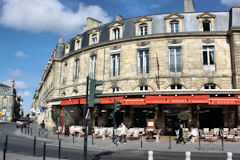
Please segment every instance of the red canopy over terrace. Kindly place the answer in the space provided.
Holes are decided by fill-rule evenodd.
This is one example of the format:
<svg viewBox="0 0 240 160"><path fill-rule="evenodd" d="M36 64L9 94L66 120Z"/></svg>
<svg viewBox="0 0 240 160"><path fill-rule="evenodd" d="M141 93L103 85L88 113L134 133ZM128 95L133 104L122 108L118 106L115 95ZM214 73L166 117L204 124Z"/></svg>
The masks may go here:
<svg viewBox="0 0 240 160"><path fill-rule="evenodd" d="M139 105L158 104L199 104L218 105L240 105L240 95L237 95L237 97L211 97L208 95L195 95L193 96L147 96L143 98L133 98L117 97L97 98L98 99L102 100L101 104L114 104L114 98L122 103L119 105ZM78 99L62 100L61 104L62 106L69 105L73 105L86 104L86 99L84 98L80 98Z"/></svg>

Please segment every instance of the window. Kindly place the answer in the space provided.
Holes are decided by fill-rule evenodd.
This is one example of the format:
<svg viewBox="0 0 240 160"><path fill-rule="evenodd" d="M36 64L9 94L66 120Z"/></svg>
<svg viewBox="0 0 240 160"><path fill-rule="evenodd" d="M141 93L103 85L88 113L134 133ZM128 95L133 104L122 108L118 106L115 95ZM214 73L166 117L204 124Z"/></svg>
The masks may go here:
<svg viewBox="0 0 240 160"><path fill-rule="evenodd" d="M211 31L211 22L207 20L203 21L203 31Z"/></svg>
<svg viewBox="0 0 240 160"><path fill-rule="evenodd" d="M182 89L182 85L178 84L173 84L175 85L171 85L171 90L177 90Z"/></svg>
<svg viewBox="0 0 240 160"><path fill-rule="evenodd" d="M97 42L97 35L95 34L93 35L92 36L92 44L96 44Z"/></svg>
<svg viewBox="0 0 240 160"><path fill-rule="evenodd" d="M7 104L7 97L4 97L3 100L3 104Z"/></svg>
<svg viewBox="0 0 240 160"><path fill-rule="evenodd" d="M115 53L117 54L112 54L111 57L111 76L113 77L121 75L120 74L120 53Z"/></svg>
<svg viewBox="0 0 240 160"><path fill-rule="evenodd" d="M90 75L89 73L90 78L95 78L95 74L96 64L96 55L92 56L90 58Z"/></svg>
<svg viewBox="0 0 240 160"><path fill-rule="evenodd" d="M149 51L147 50L139 50L138 53L138 73L141 74L148 74L149 72Z"/></svg>
<svg viewBox="0 0 240 160"><path fill-rule="evenodd" d="M140 86L140 91L148 91L148 86Z"/></svg>
<svg viewBox="0 0 240 160"><path fill-rule="evenodd" d="M177 48L171 48L169 49L170 55L169 62L170 60L169 66L170 64L170 72L174 72L174 73L178 72L182 72L182 61L181 52L181 48L179 47L175 47Z"/></svg>
<svg viewBox="0 0 240 160"><path fill-rule="evenodd" d="M120 29L119 28L115 28L114 30L113 28L113 39L116 40L120 38Z"/></svg>
<svg viewBox="0 0 240 160"><path fill-rule="evenodd" d="M171 23L170 21L171 27L171 33L175 33L179 32L179 22L177 21L172 21Z"/></svg>
<svg viewBox="0 0 240 160"><path fill-rule="evenodd" d="M204 87L204 89L216 89L216 85L214 84L206 84Z"/></svg>
<svg viewBox="0 0 240 160"><path fill-rule="evenodd" d="M79 78L79 70L80 64L79 59L76 59L75 62L75 74L74 78L77 79Z"/></svg>
<svg viewBox="0 0 240 160"><path fill-rule="evenodd" d="M76 47L78 48L75 49L80 49L81 48L80 45L80 40L77 40L76 45L77 43Z"/></svg>
<svg viewBox="0 0 240 160"><path fill-rule="evenodd" d="M148 33L148 28L147 24L141 24L139 30L140 28L140 34L141 36L149 34Z"/></svg>
<svg viewBox="0 0 240 160"><path fill-rule="evenodd" d="M116 87L112 88L113 93L118 92L119 92L119 87Z"/></svg>
<svg viewBox="0 0 240 160"><path fill-rule="evenodd" d="M214 66L215 64L214 46L203 46L203 65L206 66Z"/></svg>

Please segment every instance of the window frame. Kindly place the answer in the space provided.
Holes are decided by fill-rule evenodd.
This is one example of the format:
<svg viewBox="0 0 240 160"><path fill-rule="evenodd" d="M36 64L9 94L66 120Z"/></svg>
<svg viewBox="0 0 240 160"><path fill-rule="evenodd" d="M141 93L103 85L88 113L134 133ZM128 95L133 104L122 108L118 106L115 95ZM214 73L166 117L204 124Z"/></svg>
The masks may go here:
<svg viewBox="0 0 240 160"><path fill-rule="evenodd" d="M94 79L95 77L96 71L96 67L97 55L93 55L91 56L90 56L89 71L89 77Z"/></svg>
<svg viewBox="0 0 240 160"><path fill-rule="evenodd" d="M117 40L120 39L120 28L115 28L112 30L113 34L113 40Z"/></svg>
<svg viewBox="0 0 240 160"><path fill-rule="evenodd" d="M143 23L139 25L139 35L142 36L148 35L148 24L147 23Z"/></svg>
<svg viewBox="0 0 240 160"><path fill-rule="evenodd" d="M138 62L137 61L138 74L141 75L149 74L150 70L150 57L149 48L145 49L138 49L138 55L137 60ZM141 62L142 62L142 66L141 67ZM140 54L141 52L142 54L142 56ZM142 59L141 61L141 56L142 58Z"/></svg>
<svg viewBox="0 0 240 160"><path fill-rule="evenodd" d="M182 56L182 47L180 46L169 46L169 72L172 73L182 73L183 69ZM171 50L174 49L174 71L171 71L171 52L172 54ZM181 70L180 68L178 72L177 54L177 49L180 49L180 57L181 61L180 62L181 66Z"/></svg>
<svg viewBox="0 0 240 160"><path fill-rule="evenodd" d="M174 21L170 21L170 31L171 31L171 33L179 33L179 21L175 20ZM173 28L172 28L172 25L173 25ZM172 30L173 29L173 30Z"/></svg>
<svg viewBox="0 0 240 160"><path fill-rule="evenodd" d="M80 65L80 61L81 60L77 59L75 61L75 72L74 77L75 81L77 79L79 79Z"/></svg>
<svg viewBox="0 0 240 160"><path fill-rule="evenodd" d="M8 99L9 98L5 97L3 99L3 104L7 104L8 103Z"/></svg>
<svg viewBox="0 0 240 160"><path fill-rule="evenodd" d="M205 90L213 90L217 89L217 85L212 83L207 83L209 84L205 84L204 87ZM214 87L214 88L213 89L213 87Z"/></svg>
<svg viewBox="0 0 240 160"><path fill-rule="evenodd" d="M204 32L208 32L212 31L211 21L209 20L203 20L202 22L203 30ZM204 24L207 24L207 22L209 26L209 30L204 30Z"/></svg>
<svg viewBox="0 0 240 160"><path fill-rule="evenodd" d="M216 67L215 68L216 64L216 57L215 46L213 45L202 45L202 58L203 58L202 62L204 70L211 71L215 71ZM213 54L213 58L211 58L211 51ZM207 55L206 56L205 58L205 51ZM213 61L213 64L210 63L212 63L211 60ZM211 48L213 49L210 49Z"/></svg>
<svg viewBox="0 0 240 160"><path fill-rule="evenodd" d="M183 85L179 84L172 84L171 86L170 84L170 89L173 90L182 90L183 89ZM173 87L174 87L174 88L173 89Z"/></svg>
<svg viewBox="0 0 240 160"><path fill-rule="evenodd" d="M113 87L112 90L113 94L114 93L120 92L118 91L120 90L119 87Z"/></svg>
<svg viewBox="0 0 240 160"><path fill-rule="evenodd" d="M92 42L92 46L93 45L98 43L98 38L97 34L93 34L91 37Z"/></svg>
<svg viewBox="0 0 240 160"><path fill-rule="evenodd" d="M148 91L149 87L150 86L145 85L143 86L139 86L139 91Z"/></svg>
<svg viewBox="0 0 240 160"><path fill-rule="evenodd" d="M113 52L112 54L111 52L111 56L110 69L110 76L112 77L116 77L120 76L120 66L121 62L120 64L121 59L120 59L121 57L120 52ZM115 67L114 65L115 63Z"/></svg>

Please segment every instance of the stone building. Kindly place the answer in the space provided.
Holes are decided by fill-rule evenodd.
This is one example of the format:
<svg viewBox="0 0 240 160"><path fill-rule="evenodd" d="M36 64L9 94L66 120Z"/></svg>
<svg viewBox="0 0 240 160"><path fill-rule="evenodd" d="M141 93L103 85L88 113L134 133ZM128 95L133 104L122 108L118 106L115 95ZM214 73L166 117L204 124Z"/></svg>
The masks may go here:
<svg viewBox="0 0 240 160"><path fill-rule="evenodd" d="M125 19L118 14L115 22L104 24L91 18L87 18L87 22L83 33L77 35L64 43L61 37L47 65L33 99L33 109L40 114L39 122L45 120L50 128L54 126L53 120L57 121L57 125L83 125L83 114L84 98L86 94L86 76L100 80L104 80L104 85L99 89L103 89L103 94L99 97L103 102L92 109L91 121L94 126L112 126L112 119L109 115L113 110L113 100L118 99L121 103L121 110L116 115L118 123L124 121L128 127L146 127L146 119L155 119L156 127L165 129L170 128L174 129L180 123L177 115L183 111L190 113L191 117L188 124L202 128L231 127L236 127L240 122L240 18L240 8L236 6L228 12L195 12L195 7L192 0L184 0L185 12L145 16Z"/></svg>
<svg viewBox="0 0 240 160"><path fill-rule="evenodd" d="M12 85L11 87L3 84L0 84L0 121L3 122L10 122L15 120L19 118L22 113L21 114L22 110L21 106L22 101L21 97L17 96L16 90L14 86L16 82L12 81Z"/></svg>

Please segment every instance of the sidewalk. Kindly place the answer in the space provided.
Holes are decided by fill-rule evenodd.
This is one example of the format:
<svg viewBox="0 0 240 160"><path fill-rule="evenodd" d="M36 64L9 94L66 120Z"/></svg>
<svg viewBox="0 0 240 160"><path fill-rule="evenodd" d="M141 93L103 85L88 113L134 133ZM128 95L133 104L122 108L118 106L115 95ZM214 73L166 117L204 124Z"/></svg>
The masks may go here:
<svg viewBox="0 0 240 160"><path fill-rule="evenodd" d="M169 149L169 137L164 136L160 138L160 142L149 142L143 141L143 145L141 149L141 142L140 140L136 140L130 141L129 139L126 145L126 143L120 144L117 146L112 144L112 139L108 138L104 140L100 139L101 138L97 139L94 138L94 145L92 145L92 135L88 136L88 148L89 150L98 151L107 151L130 150L143 150L164 151L168 151L183 152L187 151L194 152L227 152L240 153L240 142L224 142L224 151L222 151L222 145L221 141L215 142L205 142L201 141L201 150L199 150L199 144L198 142L194 143L180 144L176 144L175 137L171 137L171 149ZM48 132L47 138L46 139L46 135L41 135L41 137L40 138L38 134L39 128L36 124L33 124L32 127L33 128L32 137L29 132L29 134L25 134L25 130L24 129L22 134L21 129L17 130L16 134L33 139L34 136L36 136L37 140L46 141L48 146L58 146L58 136L53 134L53 132ZM60 138L62 143L62 147L69 148L76 148L83 149L84 139L83 137L75 137L74 140L74 144L72 136L68 137L63 136L59 136L59 139Z"/></svg>
<svg viewBox="0 0 240 160"><path fill-rule="evenodd" d="M6 159L9 160L41 160L44 158L42 157L36 157L24 155L13 153L8 152L6 155ZM56 158L52 158L46 157L47 160L57 160ZM0 151L0 158L1 156L0 160L3 156L3 153L4 152Z"/></svg>

